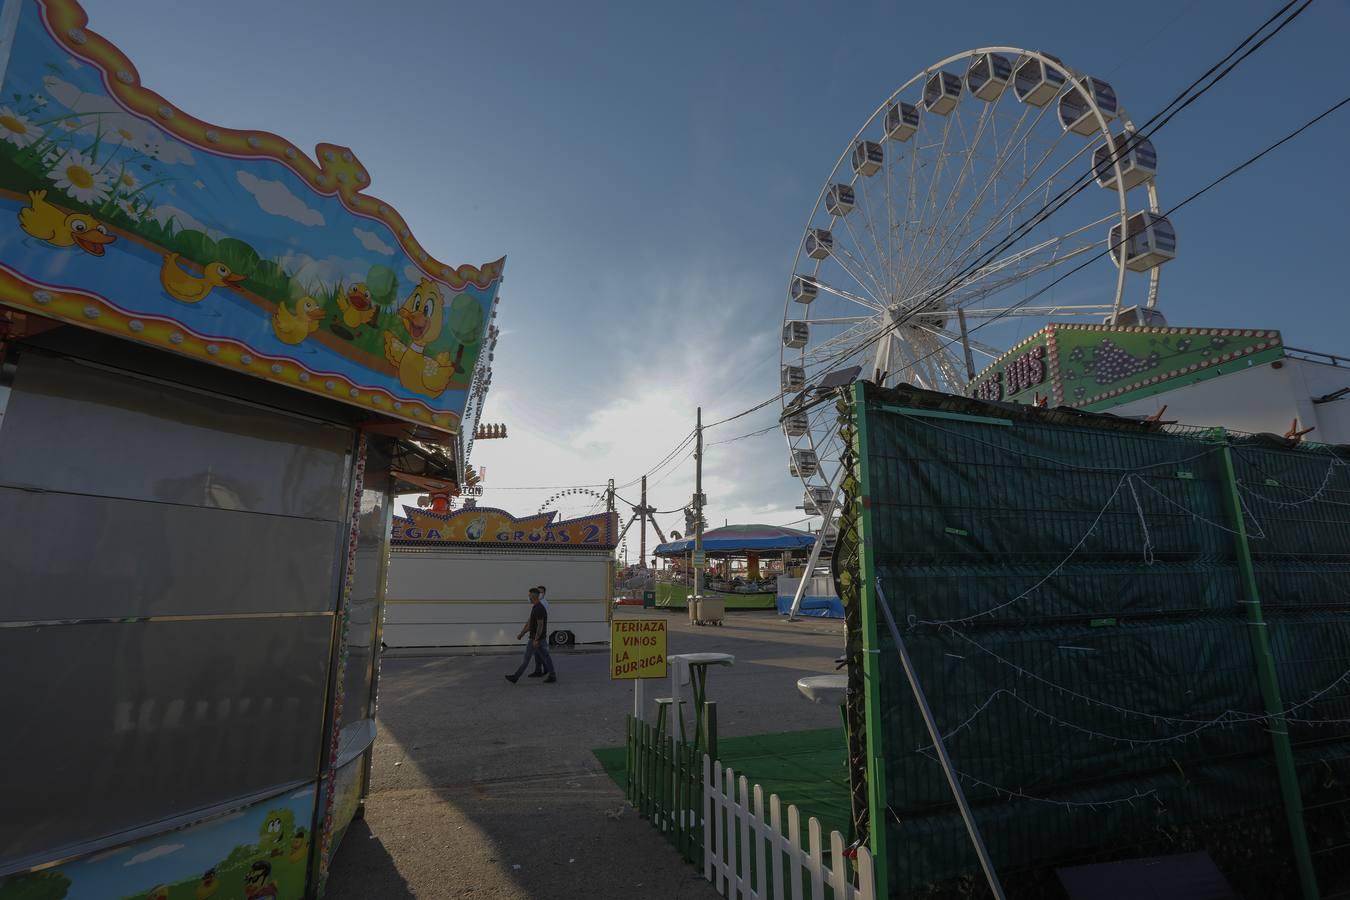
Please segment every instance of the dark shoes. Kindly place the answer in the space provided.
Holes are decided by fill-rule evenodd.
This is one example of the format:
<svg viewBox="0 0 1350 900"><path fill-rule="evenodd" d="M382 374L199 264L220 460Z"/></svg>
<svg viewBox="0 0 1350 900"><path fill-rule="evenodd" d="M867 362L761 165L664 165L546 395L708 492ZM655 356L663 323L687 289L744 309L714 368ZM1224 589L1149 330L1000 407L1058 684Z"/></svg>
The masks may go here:
<svg viewBox="0 0 1350 900"><path fill-rule="evenodd" d="M504 675L505 679L509 682L513 684L518 683L519 676L515 675Z"/></svg>
<svg viewBox="0 0 1350 900"><path fill-rule="evenodd" d="M554 674L549 674L544 679L544 683L555 683L557 679Z"/></svg>
<svg viewBox="0 0 1350 900"><path fill-rule="evenodd" d="M532 678L540 678L544 676L544 672L540 671L536 671L529 674L527 677Z"/></svg>

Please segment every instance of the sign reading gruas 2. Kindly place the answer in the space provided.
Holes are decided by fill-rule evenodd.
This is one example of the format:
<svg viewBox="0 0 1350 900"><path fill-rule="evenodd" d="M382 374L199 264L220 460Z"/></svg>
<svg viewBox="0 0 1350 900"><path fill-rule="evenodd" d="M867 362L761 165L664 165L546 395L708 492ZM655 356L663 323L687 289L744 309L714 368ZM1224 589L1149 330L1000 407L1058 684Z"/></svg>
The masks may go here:
<svg viewBox="0 0 1350 900"><path fill-rule="evenodd" d="M555 521L556 511L525 518L517 518L502 510L478 507L467 508L445 513L435 513L404 506L406 517L393 517L392 541L396 545L434 546L439 545L520 545L541 546L558 549L611 549L616 545L614 514L608 513L568 520Z"/></svg>
<svg viewBox="0 0 1350 900"><path fill-rule="evenodd" d="M448 432L457 432L501 280L504 261L451 267L430 256L392 206L367 193L371 176L347 147L320 143L314 161L285 139L266 132L216 127L191 116L140 82L135 65L88 26L85 12L71 0L9 0L0 26L16 29L0 38L8 56L0 86L0 303Z"/></svg>

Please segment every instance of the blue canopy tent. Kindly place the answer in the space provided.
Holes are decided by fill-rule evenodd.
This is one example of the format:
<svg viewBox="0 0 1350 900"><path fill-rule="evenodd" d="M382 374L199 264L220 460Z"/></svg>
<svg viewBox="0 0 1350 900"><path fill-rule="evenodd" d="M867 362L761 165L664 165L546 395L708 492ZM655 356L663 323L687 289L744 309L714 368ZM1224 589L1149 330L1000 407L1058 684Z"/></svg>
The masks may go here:
<svg viewBox="0 0 1350 900"><path fill-rule="evenodd" d="M816 539L816 535L788 527L759 524L743 524L713 529L703 534L703 550L710 556L734 556L771 552L808 552ZM842 605L830 587L828 577L817 576L811 579L808 595L804 597L799 611L801 615L843 618ZM755 606L761 608L777 608L780 613L786 613L791 607L792 594L775 590L771 580L764 604L750 604L749 599L727 594L728 608ZM689 538L663 543L656 548L655 555L665 557L682 557L692 552L695 542ZM679 589L658 583L658 606L679 605L684 601Z"/></svg>
<svg viewBox="0 0 1350 900"><path fill-rule="evenodd" d="M703 548L706 553L730 553L750 551L762 552L809 549L815 540L815 535L787 527L756 524L746 524L713 529L703 534ZM694 550L694 541L692 537L687 539L659 544L655 551L656 556L681 556Z"/></svg>

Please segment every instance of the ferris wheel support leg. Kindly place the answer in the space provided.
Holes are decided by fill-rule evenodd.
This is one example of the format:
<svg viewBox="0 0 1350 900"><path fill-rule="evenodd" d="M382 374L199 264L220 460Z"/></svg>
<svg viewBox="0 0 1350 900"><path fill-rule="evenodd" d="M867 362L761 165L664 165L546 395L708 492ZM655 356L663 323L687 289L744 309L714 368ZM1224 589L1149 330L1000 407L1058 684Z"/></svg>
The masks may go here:
<svg viewBox="0 0 1350 900"><path fill-rule="evenodd" d="M826 533L833 516L838 500L839 492L836 488L823 512L823 524L810 553L807 564L796 590L788 618L789 622L798 621L798 613L807 587L811 579L824 545Z"/></svg>

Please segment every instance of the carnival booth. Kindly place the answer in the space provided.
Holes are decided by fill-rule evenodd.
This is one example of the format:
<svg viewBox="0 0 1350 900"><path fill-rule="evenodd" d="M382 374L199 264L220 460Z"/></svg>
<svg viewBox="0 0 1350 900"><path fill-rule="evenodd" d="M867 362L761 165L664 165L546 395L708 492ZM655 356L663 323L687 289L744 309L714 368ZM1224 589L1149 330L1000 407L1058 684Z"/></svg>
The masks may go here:
<svg viewBox="0 0 1350 900"><path fill-rule="evenodd" d="M478 507L442 512L405 507L406 516L394 518L384 642L391 648L519 645L516 636L529 615L528 589L542 584L549 612L550 642L556 645L608 642L613 579L613 550L617 542L613 512L569 520L557 520L555 511L521 519L502 510Z"/></svg>
<svg viewBox="0 0 1350 900"><path fill-rule="evenodd" d="M728 609L775 609L778 591L778 576L786 572L795 560L803 560L814 542L815 535L786 527L757 524L746 524L713 529L703 535L702 544L708 563L702 590L704 595L723 598ZM689 539L663 543L656 548L655 555L669 559L671 567L658 573L656 604L661 607L684 608L693 589L693 556L695 540Z"/></svg>
<svg viewBox="0 0 1350 900"><path fill-rule="evenodd" d="M1165 326L1157 316L1154 326L1051 324L1027 337L981 372L971 384L970 394L980 399L1050 406L1071 406L1091 412L1204 425L1221 425L1239 432L1285 435L1328 443L1350 443L1350 357L1287 347L1276 330Z"/></svg>
<svg viewBox="0 0 1350 900"><path fill-rule="evenodd" d="M503 262L454 267L436 260L386 202L367 193L371 177L348 148L322 143L314 159L275 134L212 127L141 84L133 63L91 29L74 2L6 2L0 25L0 512L0 666L5 814L0 817L0 898L302 898L321 893L334 850L363 799L374 736L379 637L393 498L409 476L457 482L464 467L458 433L472 428Z"/></svg>

